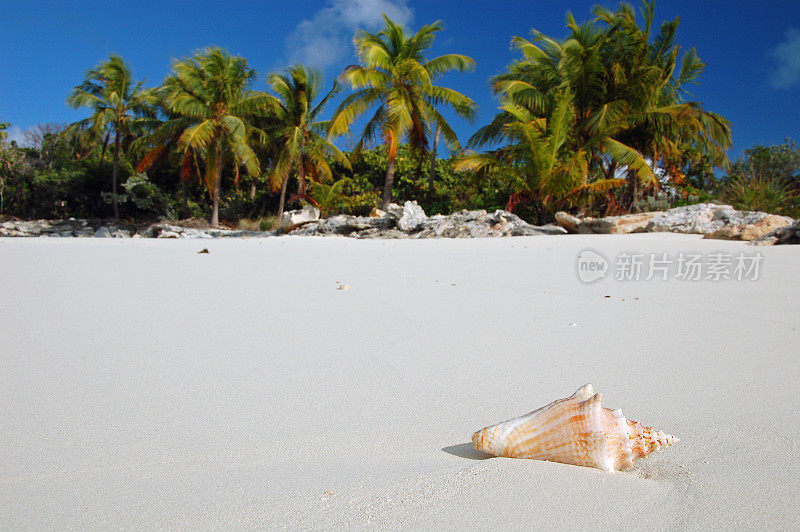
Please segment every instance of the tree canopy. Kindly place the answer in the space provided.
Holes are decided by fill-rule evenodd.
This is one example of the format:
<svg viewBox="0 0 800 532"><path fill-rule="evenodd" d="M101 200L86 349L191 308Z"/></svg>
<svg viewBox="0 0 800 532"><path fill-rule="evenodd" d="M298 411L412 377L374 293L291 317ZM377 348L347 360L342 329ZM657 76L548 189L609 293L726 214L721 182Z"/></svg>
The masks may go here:
<svg viewBox="0 0 800 532"><path fill-rule="evenodd" d="M642 7L642 25L638 25L635 10L624 2L616 12L598 6L594 19L579 25L569 13L567 17L568 38L559 40L532 29L533 40L514 36L512 46L523 56L493 79L493 88L501 101L499 114L470 139L470 147L502 145L484 154L469 153L460 164L462 169L477 170L506 165L519 170L517 199L534 201L542 211L592 195L607 193L609 209L618 204L611 192L627 183L628 194L617 198L627 210L645 187L658 188L657 167L680 157L690 147L708 155L719 165L726 164L725 151L730 145L731 134L729 122L717 114L704 110L700 102L688 101L687 85L697 80L704 67L693 48L679 57L680 47L674 43L679 20L664 22L658 32L653 32L654 3L645 1Z"/></svg>
<svg viewBox="0 0 800 532"><path fill-rule="evenodd" d="M444 75L473 71L475 60L458 52L433 55L434 44L444 25L439 20L412 31L386 17L378 32L358 30L352 39L357 62L345 68L328 88L319 73L302 63L260 77L245 59L220 48L205 48L173 62L171 72L158 86L146 88L121 57L113 55L88 71L66 100L70 106L90 109L88 117L68 127L45 123L25 135L20 145L4 142L8 124L0 124L0 212L29 216L161 216L208 217L213 225L257 217L251 226L279 225L285 207L312 204L329 214L339 212L365 214L390 202L416 199L428 212L448 212L464 208L506 208L536 222L550 222L558 208L597 215L638 211L655 201L672 203L713 199L795 213L800 183L795 144L755 147L730 165L731 123L692 96L691 88L701 80L705 66L695 50L678 45L679 19L657 22L654 2L646 0L640 5L596 6L590 19L580 22L567 12L564 35L553 37L533 29L530 35L511 37L513 60L489 81L499 103L493 118L480 126L468 140L465 152L450 120L474 120L478 105L468 96L446 86ZM246 174L249 194L240 190L241 173ZM439 157L439 139L449 149L448 157Z"/></svg>
<svg viewBox="0 0 800 532"><path fill-rule="evenodd" d="M348 96L337 109L330 125L330 135L337 136L346 133L357 118L374 109L373 113L365 125L356 148L358 152L379 133L387 150L388 160L383 196L383 207L391 202L395 162L400 144L404 138L417 150L427 151L429 135L437 128L449 146L458 147L458 139L452 128L439 111L440 106L449 106L462 118L473 118L477 105L468 97L454 90L433 83L445 73L455 70L462 72L474 69L474 60L462 54L448 54L429 59L426 51L432 46L436 33L443 29L441 22L425 25L412 35L407 35L404 29L384 15L385 28L376 34L360 30L353 39L360 64L348 66L341 76L356 92Z"/></svg>

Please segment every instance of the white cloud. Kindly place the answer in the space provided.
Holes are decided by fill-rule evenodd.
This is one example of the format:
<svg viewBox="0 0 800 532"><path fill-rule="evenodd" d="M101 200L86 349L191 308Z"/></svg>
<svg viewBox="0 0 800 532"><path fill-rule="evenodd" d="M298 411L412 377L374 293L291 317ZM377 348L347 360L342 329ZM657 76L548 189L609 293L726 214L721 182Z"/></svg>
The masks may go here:
<svg viewBox="0 0 800 532"><path fill-rule="evenodd" d="M309 19L304 19L287 39L287 45L290 61L304 63L320 68L331 66L344 57L352 50L352 39L354 32L358 29L373 31L383 26L383 13L400 25L407 25L413 17L413 12L406 4L406 0L328 0L326 7L319 10Z"/></svg>
<svg viewBox="0 0 800 532"><path fill-rule="evenodd" d="M9 143L15 140L19 146L27 146L27 139L25 136L25 130L17 126L12 125L7 129L5 131L8 135L5 141Z"/></svg>
<svg viewBox="0 0 800 532"><path fill-rule="evenodd" d="M774 48L769 54L779 61L779 68L773 74L771 80L772 87L783 89L788 88L800 81L800 30L791 28L786 31L786 38Z"/></svg>

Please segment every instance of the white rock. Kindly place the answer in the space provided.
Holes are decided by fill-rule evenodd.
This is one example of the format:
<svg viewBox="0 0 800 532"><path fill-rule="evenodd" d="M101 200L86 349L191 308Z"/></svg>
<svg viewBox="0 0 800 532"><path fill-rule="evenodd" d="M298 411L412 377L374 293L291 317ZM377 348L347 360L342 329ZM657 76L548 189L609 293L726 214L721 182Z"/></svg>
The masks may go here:
<svg viewBox="0 0 800 532"><path fill-rule="evenodd" d="M401 218L404 212L404 208L395 203L391 203L387 205L386 211L390 215L397 219Z"/></svg>
<svg viewBox="0 0 800 532"><path fill-rule="evenodd" d="M320 212L318 208L311 206L306 206L299 210L289 211L282 214L281 225L283 231L287 233L303 225L319 220L320 216Z"/></svg>
<svg viewBox="0 0 800 532"><path fill-rule="evenodd" d="M424 221L428 218L421 206L420 207L416 201L406 201L403 208L403 213L397 222L397 228L405 232L412 232L420 228Z"/></svg>

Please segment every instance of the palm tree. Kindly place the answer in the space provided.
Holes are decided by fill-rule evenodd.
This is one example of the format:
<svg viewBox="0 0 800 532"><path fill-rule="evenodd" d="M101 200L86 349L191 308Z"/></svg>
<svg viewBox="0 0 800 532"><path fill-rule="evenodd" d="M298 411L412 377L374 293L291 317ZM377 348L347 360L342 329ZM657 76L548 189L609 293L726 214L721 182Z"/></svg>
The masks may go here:
<svg viewBox="0 0 800 532"><path fill-rule="evenodd" d="M436 107L448 105L460 116L468 119L474 116L477 106L471 99L452 89L434 85L434 81L446 73L455 70L462 72L474 69L474 60L464 55L448 54L431 59L426 59L426 52L432 45L436 33L442 29L440 21L424 26L413 35L406 35L402 27L397 25L384 15L385 29L375 34L361 31L356 34L354 43L361 64L348 66L341 75L357 92L347 97L338 108L331 122L330 135L344 134L356 119L376 105L375 111L367 122L356 148L357 152L380 132L387 151L387 169L382 201L384 209L391 201L396 158L399 144L405 136L416 150L426 151L429 137L437 127L444 141L452 148L459 147L457 136Z"/></svg>
<svg viewBox="0 0 800 532"><path fill-rule="evenodd" d="M143 133L148 125L152 125L155 112L150 105L152 98L150 91L141 89L143 82L135 82L130 67L118 55L111 55L107 60L87 72L85 81L74 88L67 101L73 108L88 107L92 109L92 115L88 118L71 125L66 133L74 134L84 130L89 132L94 139L103 138L103 154L112 134L114 139L114 153L112 177L112 187L114 218L119 218L117 194L119 163L123 145L127 146L134 138Z"/></svg>
<svg viewBox="0 0 800 532"><path fill-rule="evenodd" d="M512 169L516 178L511 182L514 194L509 199L508 210L513 210L516 204L522 201L532 202L538 213L539 222L543 222L552 218L554 204L569 195L571 191L586 184L588 173L588 149L581 147L576 149L572 145L570 136L575 119L572 103L573 97L568 88L564 87L554 97L546 115L541 118L525 107L505 99L501 105L505 121L493 138L506 144L500 148L481 154L469 152L456 159L455 168L460 171L476 171L483 174L500 169Z"/></svg>
<svg viewBox="0 0 800 532"><path fill-rule="evenodd" d="M523 58L512 63L507 72L493 78L493 88L501 99L500 112L491 123L478 130L469 141L471 147L504 144L501 148L484 154L468 153L457 161L457 168L464 170L489 170L504 167L511 169L517 177L514 193L509 199L509 210L523 200L532 201L539 214L540 221L548 220L553 206L580 191L601 192L625 182L615 178L613 169L604 179L589 183L590 166L612 167L616 164L624 164L640 179L650 181L656 177L642 155L634 149L615 140L612 134L622 126L622 115L617 107L603 108L602 59L603 34L590 25L578 26L569 16L568 24L573 31L569 39L561 43L534 30L534 43L518 36L512 40L512 45L521 52ZM602 113L593 112L600 105Z"/></svg>
<svg viewBox="0 0 800 532"><path fill-rule="evenodd" d="M232 164L235 180L238 181L239 167L243 165L252 177L260 174L260 163L251 145L262 132L253 126L254 119L267 113L271 98L267 93L248 90L256 76L255 70L248 68L246 60L218 48L197 51L192 58L174 61L171 75L167 77L158 92L165 110L170 118L153 133L150 142L156 145L155 150L163 150L165 145L174 141L183 157L182 168L189 172L199 167L198 158L205 163L204 180L212 201L211 226L218 226L223 164L227 158ZM144 160L152 160L155 152L151 151Z"/></svg>
<svg viewBox="0 0 800 532"><path fill-rule="evenodd" d="M731 146L731 127L729 122L718 114L705 110L699 102L686 100L692 96L686 86L697 82L705 67L693 48L684 53L679 63L680 47L675 44L679 20L664 21L656 34L653 30L655 11L654 1L644 0L641 11L644 25L638 25L635 10L625 3L615 12L600 6L595 8L596 22L606 25L607 40L611 45L610 60L620 67L624 75L610 77L607 82L611 94L621 94L624 100L627 125L617 136L620 141L634 148L648 158L656 168L661 160L667 166L684 158L683 154L689 150L696 149L720 167L727 167L728 161L725 151ZM629 198L635 201L639 193L637 180L628 179Z"/></svg>
<svg viewBox="0 0 800 532"><path fill-rule="evenodd" d="M319 94L322 84L320 74L301 65L294 65L283 74L273 73L268 76L268 85L277 96L272 102L272 113L264 128L273 152L274 167L269 177L272 191L281 190L276 224L280 224L284 210L287 185L291 171L297 169L298 193L305 196L308 179L314 178L318 181L330 181L332 174L328 157L350 170L350 164L347 158L338 148L322 135L330 124L317 120L320 113L333 95L339 92L337 83L315 106L314 101Z"/></svg>
<svg viewBox="0 0 800 532"><path fill-rule="evenodd" d="M698 102L685 102L683 85L695 80L702 71L702 64L692 49L684 56L680 75L674 75L679 49L673 43L678 20L663 24L658 34L652 37L653 3L644 2L645 27L639 29L631 6L624 3L617 13L598 7L596 20L579 25L568 15L569 37L561 42L535 31L532 42L516 36L511 43L522 53L523 59L513 62L507 72L494 78L493 87L501 99L501 111L490 124L479 130L470 140L471 147L511 141L498 155L527 165L542 158L540 140L555 126L566 127L558 160L575 170L570 158L581 154L587 162L582 182L562 196L559 201L583 193L600 193L627 183L631 192L627 199L632 205L642 185L656 187L660 184L654 169L659 161L675 157L688 145L721 158L730 143L730 126L724 118L704 110ZM465 168L477 168L490 162L490 158L472 154L460 164ZM549 196L538 188L540 177L533 176L529 192L541 199ZM564 180L564 186L576 184L575 175L558 172L553 176ZM518 134L526 123L534 124L536 119L543 121L531 130L534 136ZM625 174L626 180L617 178L620 172Z"/></svg>

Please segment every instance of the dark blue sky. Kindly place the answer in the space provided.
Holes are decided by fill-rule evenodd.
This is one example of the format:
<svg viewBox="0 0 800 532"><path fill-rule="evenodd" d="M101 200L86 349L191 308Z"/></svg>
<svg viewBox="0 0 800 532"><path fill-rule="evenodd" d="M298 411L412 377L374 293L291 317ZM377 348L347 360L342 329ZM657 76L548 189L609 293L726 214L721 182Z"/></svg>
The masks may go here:
<svg viewBox="0 0 800 532"><path fill-rule="evenodd" d="M219 45L245 57L262 76L255 88L264 89L263 74L300 60L320 66L329 81L353 60L351 38L355 27L376 28L383 10L413 29L441 18L446 28L437 38L434 53L463 52L478 61L475 73L450 75L443 83L472 97L480 106L479 119L474 125L452 120L462 141L494 115L497 105L487 81L514 58L508 44L513 35L528 36L531 27L558 38L565 36L565 12L570 9L579 20L589 18L593 2L528 0L471 1L467 0L260 0L223 2L208 0L65 1L3 0L0 22L0 121L13 123L13 134L38 123L75 121L86 116L86 110L71 110L63 103L71 88L80 82L86 70L113 53L121 54L132 66L137 78L146 78L148 85L157 85L169 71L170 62L204 46ZM707 65L707 72L693 93L706 107L727 117L734 125L734 157L752 145L778 143L788 136L800 141L800 3L796 0L774 1L662 1L657 3L657 23L680 15L679 43L686 48L694 46ZM618 2L602 2L613 8Z"/></svg>

